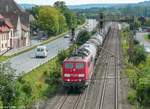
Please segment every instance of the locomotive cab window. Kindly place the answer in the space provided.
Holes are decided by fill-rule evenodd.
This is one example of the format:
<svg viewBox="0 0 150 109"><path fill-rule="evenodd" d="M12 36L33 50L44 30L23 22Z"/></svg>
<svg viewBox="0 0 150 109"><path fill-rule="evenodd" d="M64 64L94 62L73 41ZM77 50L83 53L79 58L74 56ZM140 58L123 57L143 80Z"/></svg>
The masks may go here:
<svg viewBox="0 0 150 109"><path fill-rule="evenodd" d="M73 68L73 64L71 63L66 63L65 66L65 68L69 69Z"/></svg>
<svg viewBox="0 0 150 109"><path fill-rule="evenodd" d="M76 65L76 69L80 69L84 68L84 63L77 63Z"/></svg>

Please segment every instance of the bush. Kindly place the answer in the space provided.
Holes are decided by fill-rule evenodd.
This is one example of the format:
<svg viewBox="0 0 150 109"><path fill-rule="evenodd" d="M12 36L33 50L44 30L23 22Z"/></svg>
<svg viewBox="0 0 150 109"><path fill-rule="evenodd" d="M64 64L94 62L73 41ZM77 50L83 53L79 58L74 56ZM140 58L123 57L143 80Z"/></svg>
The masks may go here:
<svg viewBox="0 0 150 109"><path fill-rule="evenodd" d="M133 55L134 54L133 56L129 61L133 63L134 65L138 65L142 62L146 62L145 61L147 57L147 55L145 51L143 46L139 45L136 45L134 48L133 52L134 51Z"/></svg>
<svg viewBox="0 0 150 109"><path fill-rule="evenodd" d="M2 64L1 62L0 67L0 96L3 103L3 106L10 106L12 100L15 93L15 87L16 85L14 79L14 74L15 72L11 67L9 63Z"/></svg>
<svg viewBox="0 0 150 109"><path fill-rule="evenodd" d="M63 50L59 52L58 55L58 63L62 65L63 62L65 58L69 56L69 55L68 51L64 50Z"/></svg>
<svg viewBox="0 0 150 109"><path fill-rule="evenodd" d="M23 92L27 94L29 96L31 96L32 92L32 88L29 83L24 83L26 84L23 84L22 88Z"/></svg>
<svg viewBox="0 0 150 109"><path fill-rule="evenodd" d="M146 106L150 106L150 80L149 79L150 75L148 76L144 75L147 77L141 78L140 77L138 84L137 85L137 89L136 87L137 91L138 101L141 102L139 103Z"/></svg>
<svg viewBox="0 0 150 109"><path fill-rule="evenodd" d="M148 39L150 39L150 34L147 35Z"/></svg>
<svg viewBox="0 0 150 109"><path fill-rule="evenodd" d="M128 100L131 104L135 104L135 103L137 99L137 94L136 90L130 90L128 93Z"/></svg>
<svg viewBox="0 0 150 109"><path fill-rule="evenodd" d="M139 43L139 41L135 39L133 40L134 44L134 45L138 45Z"/></svg>
<svg viewBox="0 0 150 109"><path fill-rule="evenodd" d="M90 37L90 33L86 30L82 30L84 31L80 31L77 36L77 40L76 41L77 45L81 45L85 43Z"/></svg>
<svg viewBox="0 0 150 109"><path fill-rule="evenodd" d="M3 103L0 98L0 109L3 109Z"/></svg>

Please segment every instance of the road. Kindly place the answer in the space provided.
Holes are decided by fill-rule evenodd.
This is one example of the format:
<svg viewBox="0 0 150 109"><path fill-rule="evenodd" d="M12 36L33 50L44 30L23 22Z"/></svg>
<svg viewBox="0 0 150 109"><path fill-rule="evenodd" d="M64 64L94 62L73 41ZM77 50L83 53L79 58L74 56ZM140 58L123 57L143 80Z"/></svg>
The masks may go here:
<svg viewBox="0 0 150 109"><path fill-rule="evenodd" d="M144 47L146 51L146 52L150 53L150 42L146 40L145 40L144 36L148 34L147 32L137 32L135 38L139 41L141 45L144 45Z"/></svg>
<svg viewBox="0 0 150 109"><path fill-rule="evenodd" d="M25 53L19 55L8 60L11 64L11 67L15 69L16 71L16 75L21 75L25 73L27 73L34 69L35 68L51 59L57 55L59 51L64 50L62 49L67 49L69 47L70 43L69 39L68 38L64 38L62 37L60 38L55 40L45 45L47 47L48 51L48 57L46 58L35 58L35 49L33 49ZM95 22L97 21L94 20L90 20L86 21L88 22L88 29L91 30L94 28L95 28L96 24ZM77 30L76 32L78 32Z"/></svg>

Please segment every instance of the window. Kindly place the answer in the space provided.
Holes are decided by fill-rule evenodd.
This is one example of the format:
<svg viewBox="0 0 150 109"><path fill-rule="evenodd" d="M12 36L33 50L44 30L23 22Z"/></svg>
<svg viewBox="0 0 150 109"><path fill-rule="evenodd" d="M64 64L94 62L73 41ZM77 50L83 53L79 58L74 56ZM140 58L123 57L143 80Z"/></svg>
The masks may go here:
<svg viewBox="0 0 150 109"><path fill-rule="evenodd" d="M73 68L73 64L71 63L66 63L65 66L65 68L69 68L69 69Z"/></svg>
<svg viewBox="0 0 150 109"><path fill-rule="evenodd" d="M76 69L83 69L84 68L84 64L82 63L77 63L76 65Z"/></svg>
<svg viewBox="0 0 150 109"><path fill-rule="evenodd" d="M40 48L37 48L37 51L40 51Z"/></svg>
<svg viewBox="0 0 150 109"><path fill-rule="evenodd" d="M41 48L37 48L37 51L40 52L44 51L45 50Z"/></svg>

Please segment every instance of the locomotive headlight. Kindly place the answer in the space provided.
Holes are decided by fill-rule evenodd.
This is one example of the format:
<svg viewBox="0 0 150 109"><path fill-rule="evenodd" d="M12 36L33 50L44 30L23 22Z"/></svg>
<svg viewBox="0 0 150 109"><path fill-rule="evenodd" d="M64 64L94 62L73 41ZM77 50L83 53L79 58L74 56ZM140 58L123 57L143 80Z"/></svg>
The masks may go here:
<svg viewBox="0 0 150 109"><path fill-rule="evenodd" d="M82 74L77 75L80 77L84 77L86 75Z"/></svg>
<svg viewBox="0 0 150 109"><path fill-rule="evenodd" d="M64 74L64 77L70 77L70 74Z"/></svg>

